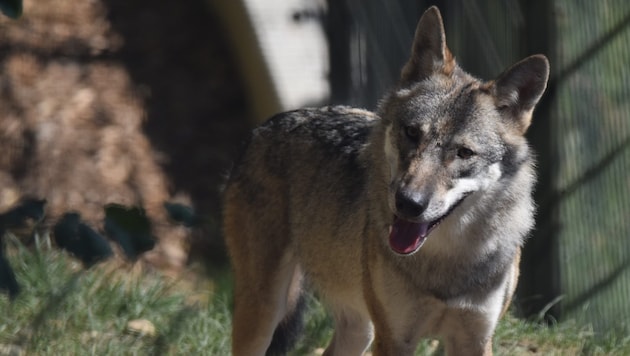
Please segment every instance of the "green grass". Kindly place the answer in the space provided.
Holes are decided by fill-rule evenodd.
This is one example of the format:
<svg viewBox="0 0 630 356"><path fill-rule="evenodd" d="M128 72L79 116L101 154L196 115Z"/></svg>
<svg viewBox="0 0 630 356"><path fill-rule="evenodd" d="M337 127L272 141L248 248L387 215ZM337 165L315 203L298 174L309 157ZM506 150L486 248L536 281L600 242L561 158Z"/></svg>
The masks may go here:
<svg viewBox="0 0 630 356"><path fill-rule="evenodd" d="M225 271L217 283L200 282L195 278L187 278L188 282L176 281L154 272L141 271L137 268L108 262L85 271L75 259L62 252L45 244L36 248L26 248L9 235L7 253L22 288L20 295L12 302L4 295L0 296L0 354L6 354L11 347L29 355L228 355L230 327L230 283ZM495 353L501 355L621 355L630 354L630 338L613 336L598 337L589 329L568 321L549 327L507 317L500 323L495 340ZM331 321L320 304L312 297L308 299L309 311L306 317L306 332L292 355L314 354L314 350L325 346L332 335ZM149 320L156 328L156 335L141 335L127 331L127 322L136 319ZM422 343L417 354L426 354L433 348L429 343Z"/></svg>
<svg viewBox="0 0 630 356"><path fill-rule="evenodd" d="M16 345L30 355L95 355L196 354L217 355L226 354L229 347L230 314L226 297L217 292L211 303L201 303L190 300L197 292L154 272L138 273L134 267L113 268L106 264L98 265L89 270L84 270L73 258L58 250L44 247L28 250L18 244L9 249L9 260L15 271L22 290L19 296L12 302L5 296L0 297L0 312L3 316L0 328L0 345ZM157 332L154 336L137 335L127 331L127 322L135 319L146 319L156 326Z"/></svg>

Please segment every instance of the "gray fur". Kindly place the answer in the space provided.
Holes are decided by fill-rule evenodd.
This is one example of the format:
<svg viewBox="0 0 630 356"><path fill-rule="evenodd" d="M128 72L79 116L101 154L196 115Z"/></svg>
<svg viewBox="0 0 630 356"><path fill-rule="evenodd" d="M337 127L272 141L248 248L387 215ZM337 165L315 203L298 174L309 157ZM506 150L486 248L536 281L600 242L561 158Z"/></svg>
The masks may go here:
<svg viewBox="0 0 630 356"><path fill-rule="evenodd" d="M351 355L364 353L374 337L373 353L377 355L411 355L421 337L441 338L448 354L491 355L491 338L498 319L508 306L516 283L521 246L533 224L532 188L535 181L533 159L524 136L534 107L544 90L549 71L547 60L541 56L528 57L499 76L497 81L483 82L460 70L446 47L441 18L437 8L430 8L419 22L410 59L403 70L400 85L382 100L377 114L346 107L307 109L279 114L256 129L226 188L224 225L226 241L232 260L236 279L233 348L236 355L264 355L276 327L297 306L305 277L331 309L336 321L335 334L325 355Z"/></svg>

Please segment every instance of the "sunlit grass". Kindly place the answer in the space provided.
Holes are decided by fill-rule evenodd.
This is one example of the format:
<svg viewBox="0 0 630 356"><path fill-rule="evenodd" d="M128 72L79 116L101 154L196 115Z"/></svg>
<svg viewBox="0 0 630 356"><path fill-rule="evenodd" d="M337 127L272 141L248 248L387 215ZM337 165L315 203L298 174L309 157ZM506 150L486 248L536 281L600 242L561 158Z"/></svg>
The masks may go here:
<svg viewBox="0 0 630 356"><path fill-rule="evenodd" d="M8 257L21 286L21 292L13 302L4 295L0 296L0 311L2 318L0 325L0 354L6 354L2 350L18 350L28 355L227 355L230 351L231 305L230 277L226 269L216 283L196 283L200 278L190 278L186 281L178 280L118 262L107 262L86 270L72 257L46 244L28 249L9 237L6 242ZM498 326L495 341L495 353L499 355L630 355L630 337L618 334L596 335L591 329L569 321L550 326L527 322L508 316ZM291 355L310 355L320 353L332 336L332 320L313 296L307 298L308 309L304 335ZM128 330L128 322L137 319L145 320L155 326L155 332L146 334ZM422 355L434 349L434 344L422 343L417 354Z"/></svg>

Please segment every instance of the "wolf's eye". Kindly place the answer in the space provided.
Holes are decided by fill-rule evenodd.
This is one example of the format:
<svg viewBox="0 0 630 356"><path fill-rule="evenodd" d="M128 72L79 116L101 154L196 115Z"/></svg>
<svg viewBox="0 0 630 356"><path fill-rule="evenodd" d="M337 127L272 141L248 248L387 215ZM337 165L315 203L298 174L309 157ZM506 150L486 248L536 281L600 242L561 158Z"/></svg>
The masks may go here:
<svg viewBox="0 0 630 356"><path fill-rule="evenodd" d="M475 155L475 152L468 148L464 147L460 147L457 152L457 156L462 159L468 159L471 157Z"/></svg>
<svg viewBox="0 0 630 356"><path fill-rule="evenodd" d="M406 126L404 129L405 134L409 140L416 142L417 141L418 141L420 136L420 132L418 128L414 126Z"/></svg>

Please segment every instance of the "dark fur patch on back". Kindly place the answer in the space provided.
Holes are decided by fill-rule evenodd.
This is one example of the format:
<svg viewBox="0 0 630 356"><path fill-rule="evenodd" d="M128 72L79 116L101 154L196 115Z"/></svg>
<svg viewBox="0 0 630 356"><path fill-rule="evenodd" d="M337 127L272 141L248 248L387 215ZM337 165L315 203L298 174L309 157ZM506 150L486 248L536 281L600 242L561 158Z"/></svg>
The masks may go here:
<svg viewBox="0 0 630 356"><path fill-rule="evenodd" d="M307 164L315 168L316 176L312 178L316 180L320 174L323 178L339 175L340 179L334 182L332 188L342 193L344 200L350 202L355 201L365 190L367 176L364 161L360 156L364 152L377 115L367 111L341 106L319 108L303 109L277 114L255 129L245 145L242 155L232 169L229 181L238 184L245 199L253 205L257 203L267 204L259 200L265 197L264 187L258 183L260 172L251 171L252 161L262 160L264 164L257 164L270 177L286 179L288 172L300 170L300 165Z"/></svg>
<svg viewBox="0 0 630 356"><path fill-rule="evenodd" d="M366 182L366 177L365 168L359 156L366 144L372 128L368 123L363 116L348 115L338 116L340 114L332 110L330 117L329 115L316 119L312 128L314 142L321 149L324 154L324 159L328 162L339 162L344 166L343 172L349 172L348 179L339 182L344 186L339 188L341 188L347 201L355 201L358 196L363 193ZM326 173L326 161L322 166L322 172Z"/></svg>
<svg viewBox="0 0 630 356"><path fill-rule="evenodd" d="M312 161L307 163L318 167L317 171L321 174L330 174L334 169L347 175L344 179L340 179L338 189L344 192L344 197L349 201L353 201L364 192L366 181L365 168L360 156L368 142L368 138L372 131L374 114L366 111L339 106L316 109L302 109L276 115L256 130L254 135L268 140L272 143L266 147L265 158L265 167L271 173L280 177L288 171L288 164L299 164L295 162L289 162L294 151L311 147L320 153L316 155L311 155L312 159L320 158L320 161Z"/></svg>

